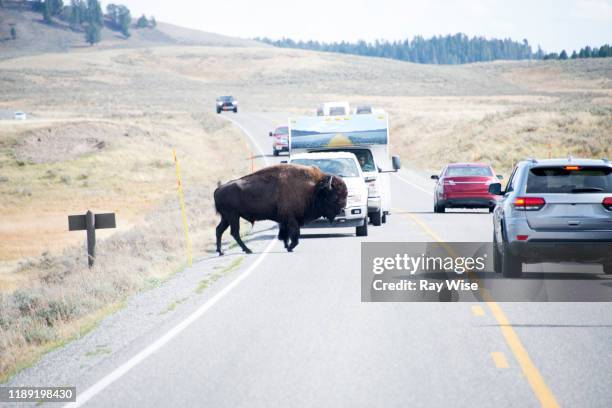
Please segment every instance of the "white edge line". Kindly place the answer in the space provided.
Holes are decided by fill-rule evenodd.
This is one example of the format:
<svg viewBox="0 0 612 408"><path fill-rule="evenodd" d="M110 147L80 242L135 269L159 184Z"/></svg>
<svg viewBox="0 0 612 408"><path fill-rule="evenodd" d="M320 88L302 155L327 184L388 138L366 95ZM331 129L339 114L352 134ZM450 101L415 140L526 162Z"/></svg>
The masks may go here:
<svg viewBox="0 0 612 408"><path fill-rule="evenodd" d="M168 331L162 336L121 365L88 388L82 393L77 394L76 401L65 405L64 407L76 408L81 406L123 376L130 370L155 352L160 349L173 338L184 330L205 313L250 275L263 261L276 243L276 239L272 239L259 256L246 270L230 283L197 309L191 314ZM263 157L267 166L268 160L258 144L249 131L240 124L232 119L225 118L241 129L248 137Z"/></svg>
<svg viewBox="0 0 612 408"><path fill-rule="evenodd" d="M188 327L211 308L252 273L266 257L276 243L276 240L272 239L266 247L259 257L249 266L247 270L240 275L191 314L172 328L157 340L142 350L134 356L98 381L82 393L78 394L75 402L65 405L65 407L79 407L88 401L124 375L130 370L162 347L172 339Z"/></svg>
<svg viewBox="0 0 612 408"><path fill-rule="evenodd" d="M416 184L411 182L400 176L396 174L395 175L398 179L411 186L415 188L428 194L433 196L434 194L433 192L426 189Z"/></svg>
<svg viewBox="0 0 612 408"><path fill-rule="evenodd" d="M247 136L250 140L251 142L256 148L261 156L264 160L266 166L269 165L268 158L264 153L263 151L251 133L241 124L233 119L230 118L225 116L221 116L221 118L222 118L229 121L233 124L241 129Z"/></svg>

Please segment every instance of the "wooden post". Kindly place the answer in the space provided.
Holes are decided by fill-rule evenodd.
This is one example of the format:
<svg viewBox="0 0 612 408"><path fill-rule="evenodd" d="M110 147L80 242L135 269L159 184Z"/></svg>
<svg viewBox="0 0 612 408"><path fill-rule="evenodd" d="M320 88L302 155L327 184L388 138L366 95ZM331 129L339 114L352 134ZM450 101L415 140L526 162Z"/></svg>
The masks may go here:
<svg viewBox="0 0 612 408"><path fill-rule="evenodd" d="M95 214L88 210L85 215L72 215L68 216L69 231L87 230L87 245L88 265L90 268L94 265L95 259L95 246L96 242L95 235L95 230L97 229L116 228L115 213Z"/></svg>
<svg viewBox="0 0 612 408"><path fill-rule="evenodd" d="M88 260L88 264L90 268L94 265L95 255L95 246L96 242L95 237L95 220L94 215L89 209L85 215L87 238L87 244Z"/></svg>

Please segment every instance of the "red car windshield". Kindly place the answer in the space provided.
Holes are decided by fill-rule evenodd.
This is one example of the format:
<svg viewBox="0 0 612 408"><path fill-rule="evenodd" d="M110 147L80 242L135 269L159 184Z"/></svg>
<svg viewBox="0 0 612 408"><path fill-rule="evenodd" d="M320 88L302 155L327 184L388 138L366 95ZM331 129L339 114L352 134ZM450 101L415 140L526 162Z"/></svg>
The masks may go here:
<svg viewBox="0 0 612 408"><path fill-rule="evenodd" d="M448 177L489 177L494 176L490 167L461 166L453 167L448 167L445 176Z"/></svg>

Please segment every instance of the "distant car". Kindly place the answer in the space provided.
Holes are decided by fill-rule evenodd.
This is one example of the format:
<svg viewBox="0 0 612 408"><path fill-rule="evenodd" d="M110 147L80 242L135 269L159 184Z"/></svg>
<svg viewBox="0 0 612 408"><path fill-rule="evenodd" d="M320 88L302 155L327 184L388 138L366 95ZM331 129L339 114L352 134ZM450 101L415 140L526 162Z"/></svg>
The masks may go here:
<svg viewBox="0 0 612 408"><path fill-rule="evenodd" d="M364 180L364 176L359 163L356 157L353 153L335 151L337 152L303 153L296 154L291 156L289 163L317 167L322 171L342 178L346 185L348 190L348 194L346 207L335 218L331 225L328 220L321 218L305 225L304 228L355 227L357 236L368 236L368 187Z"/></svg>
<svg viewBox="0 0 612 408"><path fill-rule="evenodd" d="M21 111L18 111L14 113L14 120L26 120L27 117L25 113Z"/></svg>
<svg viewBox="0 0 612 408"><path fill-rule="evenodd" d="M605 274L612 274L612 185L612 164L606 160L566 159L550 159L541 161L529 160L519 162L515 167L504 192L499 182L489 185L489 192L503 197L495 209L493 217L494 266L496 271L509 278L522 275L522 263L564 262L601 263Z"/></svg>
<svg viewBox="0 0 612 408"><path fill-rule="evenodd" d="M274 156L279 156L280 152L289 152L289 145L288 141L289 133L288 126L278 126L271 132L269 132L269 136L274 138L272 143L273 153Z"/></svg>
<svg viewBox="0 0 612 408"><path fill-rule="evenodd" d="M354 113L354 114L358 115L363 114L372 114L373 112L372 106L368 105L361 105L356 107Z"/></svg>
<svg viewBox="0 0 612 408"><path fill-rule="evenodd" d="M477 163L454 163L447 165L440 175L432 175L431 178L437 180L434 195L434 212L439 213L445 212L446 208L488 208L491 213L499 199L496 195L489 193L488 189L490 184L499 182L502 176L496 176L494 171L490 165Z"/></svg>
<svg viewBox="0 0 612 408"><path fill-rule="evenodd" d="M232 111L237 114L238 110L238 101L232 96L219 96L216 101L216 110L218 114L222 111Z"/></svg>

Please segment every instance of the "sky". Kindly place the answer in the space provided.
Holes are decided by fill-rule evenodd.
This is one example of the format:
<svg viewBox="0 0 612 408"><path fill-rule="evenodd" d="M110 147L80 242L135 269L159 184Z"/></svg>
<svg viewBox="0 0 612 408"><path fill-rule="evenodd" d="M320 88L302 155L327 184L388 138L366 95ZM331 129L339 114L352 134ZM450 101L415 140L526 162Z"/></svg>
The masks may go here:
<svg viewBox="0 0 612 408"><path fill-rule="evenodd" d="M351 0L305 0L301 1L281 0L239 0L221 1L197 0L115 0L130 7L133 17L154 15L157 20L210 32L246 38L261 37L279 38L286 37L298 40L341 41L386 39L390 40L411 38L418 34L427 37L461 32L470 36L477 35L489 38L510 38L517 40L527 39L534 49L539 45L547 52L578 49L586 45L599 46L605 43L612 43L612 0ZM104 7L109 3L102 1Z"/></svg>

